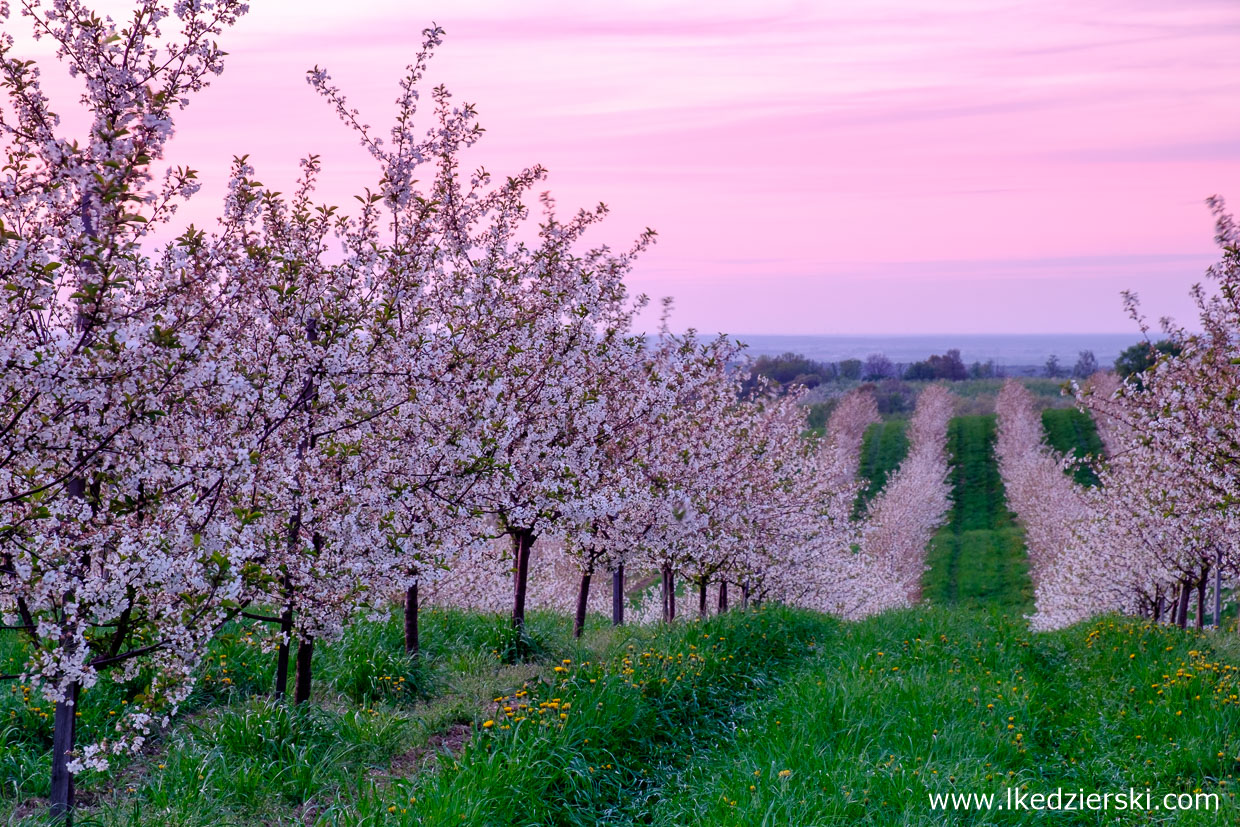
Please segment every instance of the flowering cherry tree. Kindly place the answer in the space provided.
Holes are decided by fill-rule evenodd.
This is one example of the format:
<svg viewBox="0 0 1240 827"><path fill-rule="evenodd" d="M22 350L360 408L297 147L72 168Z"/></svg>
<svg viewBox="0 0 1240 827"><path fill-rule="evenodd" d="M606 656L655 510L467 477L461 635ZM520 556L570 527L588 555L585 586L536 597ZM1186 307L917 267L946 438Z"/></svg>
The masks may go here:
<svg viewBox="0 0 1240 827"><path fill-rule="evenodd" d="M1109 454L1100 476L1107 496L1098 495L1098 506L1129 544L1141 550L1138 563L1128 568L1138 573L1141 610L1161 619L1166 612L1178 625L1186 624L1192 593L1197 592L1197 624L1203 624L1208 583L1212 575L1216 620L1220 614L1225 581L1236 577L1238 556L1233 505L1238 490L1233 469L1238 443L1238 395L1240 342L1240 231L1221 198L1208 199L1216 222L1216 241L1222 250L1221 260L1207 271L1218 292L1210 293L1200 284L1193 288L1202 333L1192 333L1164 319L1163 332L1177 344L1176 354L1164 354L1144 375L1104 387L1081 388L1077 400L1096 417ZM1125 294L1129 309L1146 333L1149 325L1141 318L1135 294Z"/></svg>
<svg viewBox="0 0 1240 827"><path fill-rule="evenodd" d="M998 426L996 452L1009 505L1024 527L1034 591L1036 612L1030 620L1035 629L1057 629L1108 611L1132 611L1137 594L1134 584L1134 550L1115 529L1115 525L1099 507L1100 499L1111 494L1103 488L1092 492L1075 482L1067 472L1071 462L1044 444L1040 412L1027 388L1013 380L1006 381L996 403Z"/></svg>
<svg viewBox="0 0 1240 827"><path fill-rule="evenodd" d="M807 545L786 576L785 594L790 602L849 618L860 618L892 608L912 605L919 596L927 544L949 509L948 461L945 447L948 421L952 413L952 396L944 387L932 386L921 393L909 427L910 451L879 494L857 520L850 519L862 483L857 477L862 439L866 428L879 418L871 396L862 394L844 400L829 419L820 480L818 499L834 498L834 532L826 532Z"/></svg>
<svg viewBox="0 0 1240 827"><path fill-rule="evenodd" d="M1113 375L1098 374L1075 389L1078 404L1094 416L1106 453L1093 462L1100 484L1085 490L1056 472L1065 462L1042 445L1033 402L1013 385L1000 395L1000 456L1010 500L1027 529L1037 602L1035 628L1063 626L1104 611L1123 611L1186 625L1195 592L1197 625L1204 624L1209 577L1213 576L1215 620L1220 616L1224 582L1235 580L1237 552L1234 510L1235 476L1230 470L1234 461L1237 401L1237 290L1240 235L1220 199L1211 199L1223 259L1208 271L1220 289L1216 296L1194 287L1203 332L1195 335L1164 320L1164 332L1177 343L1177 353L1164 355L1144 374L1122 382ZM1124 295L1130 311L1148 334L1134 294Z"/></svg>
<svg viewBox="0 0 1240 827"><path fill-rule="evenodd" d="M908 427L909 453L868 508L864 538L861 544L861 557L866 558L872 595L865 603L866 614L912 605L920 598L922 578L926 569L926 551L934 533L945 522L950 503L949 467L946 446L948 425L953 413L953 396L944 386L934 385L925 389L920 395Z"/></svg>
<svg viewBox="0 0 1240 827"><path fill-rule="evenodd" d="M685 413L676 403L687 400L698 383L718 378L709 365L719 363L716 348L727 346L723 341L699 348L695 336L673 337L666 324L671 303L666 301L662 332L653 346L630 352L628 362L596 374L608 384L601 395L608 407L600 445L599 506L585 522L571 527L566 536L567 550L575 559L580 572L573 631L579 636L584 625L593 573L600 568L612 570L611 612L614 625L624 622L624 564L633 557L633 547L657 527L660 501L671 481L665 476L663 451L670 447L667 435L678 433L678 418Z"/></svg>
<svg viewBox="0 0 1240 827"><path fill-rule="evenodd" d="M750 470L755 470L770 447L760 430L761 405L742 397L743 372L729 367L729 361L737 352L736 346L722 338L701 344L692 333L679 341L667 340L673 354L678 351L684 369L675 382L675 401L647 449L648 501L628 514L624 523L638 557L660 572L663 620L670 621L676 617L675 577L678 572L702 578L725 563L728 532L736 530L745 503L738 487Z"/></svg>
<svg viewBox="0 0 1240 827"><path fill-rule="evenodd" d="M801 461L795 479L802 513L811 518L811 523L803 526L804 534L788 545L771 549L767 569L748 572L741 581L749 592L812 608L821 608L827 600L824 596L837 588L844 566L852 562L853 552L861 538L861 524L854 519L855 502L863 484L859 477L861 447L866 429L880 418L872 393L858 390L849 393L839 400L831 414L823 437L806 441L810 448Z"/></svg>
<svg viewBox="0 0 1240 827"><path fill-rule="evenodd" d="M241 593L251 541L228 511L227 492L248 474L246 458L220 439L215 414L245 390L216 361L222 331L236 303L235 283L219 281L199 233L190 229L153 256L143 246L197 188L194 171L174 168L158 180L151 170L172 134L175 114L222 69L222 53L213 40L246 9L232 0L200 4L141 2L124 23L101 18L76 1L44 7L33 1L21 5L36 34L56 43L56 55L85 86L79 105L91 117L87 133L76 140L66 135L41 86L38 67L13 55L13 37L0 32L0 85L7 96L0 115L6 162L0 181L0 271L5 290L0 309L0 430L5 447L0 463L0 603L6 623L27 636L30 655L24 675L55 703L51 800L53 817L65 817L73 803L73 772L84 765L103 765L107 752L135 746L186 697L203 644L229 615ZM118 667L118 680L135 678L140 664L151 677L144 702L129 705L115 739L76 750L75 705L106 667Z"/></svg>

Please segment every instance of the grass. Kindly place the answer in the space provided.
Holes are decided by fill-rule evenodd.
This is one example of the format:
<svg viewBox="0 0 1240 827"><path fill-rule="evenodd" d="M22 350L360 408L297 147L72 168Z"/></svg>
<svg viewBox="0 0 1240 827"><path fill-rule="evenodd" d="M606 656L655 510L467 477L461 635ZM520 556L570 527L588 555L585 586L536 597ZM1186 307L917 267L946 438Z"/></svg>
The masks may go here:
<svg viewBox="0 0 1240 827"><path fill-rule="evenodd" d="M106 777L90 777L78 825L239 825L684 825L846 825L1043 824L1042 814L931 809L929 793L1073 790L1218 793L1224 811L1142 814L1056 813L1055 824L1126 823L1196 825L1236 823L1234 792L1240 760L1239 672L1229 663L1240 651L1234 635L1188 632L1110 617L1052 634L1030 634L1022 620L998 603L988 608L925 606L846 625L808 612L772 607L661 628L610 629L594 617L582 644L571 642L568 618L533 613L530 626L547 659L504 667L496 655L502 618L440 611L426 613L428 691L387 687L409 661L387 660L400 646L400 620L355 626L344 642L325 650L315 702L299 710L235 688L214 689L156 748ZM389 670L374 685L358 679L376 667ZM33 827L39 816L9 819Z"/></svg>
<svg viewBox="0 0 1240 827"><path fill-rule="evenodd" d="M1078 458L1102 455L1104 448L1092 418L1085 412L1075 408L1046 409L1042 413L1043 427L1047 442L1051 447L1065 455L1072 455ZM1089 486L1098 485L1098 479L1093 469L1084 464L1074 469L1073 477L1078 484Z"/></svg>
<svg viewBox="0 0 1240 827"><path fill-rule="evenodd" d="M325 797L353 796L373 772L386 772L391 759L424 749L433 737L457 724L474 724L482 704L499 692L517 689L560 661L604 645L615 636L611 628L593 617L584 645L570 638L571 620L543 612L530 613L527 628L541 659L508 667L500 661L501 648L509 636L506 617L430 609L423 612L424 652L417 660L404 656L399 611L385 622L356 621L341 642L315 648L315 699L305 710L292 711L266 696L274 681L274 654L259 651L253 630L241 625L230 629L213 643L199 685L170 734L153 749L131 759L117 758L107 773L88 772L79 777L79 795L94 823L265 824L270 808ZM15 682L0 698L0 757L0 816L40 812L47 792L51 736L51 706ZM79 743L103 737L134 686L117 684L106 678L82 694ZM9 669L20 663L16 636L8 636L0 653L0 663ZM132 807L145 814L140 822L132 819Z"/></svg>
<svg viewBox="0 0 1240 827"><path fill-rule="evenodd" d="M995 416L956 417L949 422L948 441L953 489L953 505L946 525L935 534L928 555L929 570L923 580L923 596L927 601L941 605L978 607L996 605L1018 615L1031 610L1032 588L1029 580L1022 531L1006 507L1002 483L994 456Z"/></svg>
<svg viewBox="0 0 1240 827"><path fill-rule="evenodd" d="M889 476L905 458L909 445L907 434L907 420L893 419L868 426L863 438L859 475L865 484L858 497L857 508L859 513L884 487Z"/></svg>
<svg viewBox="0 0 1240 827"><path fill-rule="evenodd" d="M475 825L837 825L1040 824L1039 814L932 810L928 795L941 792L999 792L1018 785L1033 791L1149 788L1158 794L1198 790L1217 793L1226 808L1137 821L1201 826L1235 822L1233 790L1240 761L1236 671L1213 652L1213 637L1109 618L1051 635L1031 635L1017 617L995 610L928 607L843 626L803 612L774 609L649 630L609 640L595 661L561 660L556 671L494 698L474 719L474 736L459 754L440 756L433 771L396 777L385 771L385 757L403 746L396 726L364 710L291 712L279 705L252 703L208 727L190 727L147 783L93 816L99 824L313 824ZM1111 824L1098 814L1056 814L1056 824Z"/></svg>
<svg viewBox="0 0 1240 827"><path fill-rule="evenodd" d="M593 617L582 642L571 640L569 619L543 613L530 615L530 633L541 658L509 667L500 662L506 619L451 611L424 612L425 655L413 662L401 653L401 618L353 624L345 639L316 653L317 689L312 703L296 709L265 696L272 657L254 650L244 628L222 638L205 668L203 687L188 712L155 748L108 771L81 776L79 825L221 825L424 823L453 824L595 824L599 813L640 812L663 779L726 733L760 696L797 665L836 624L823 616L775 608L660 628L614 628ZM9 809L9 823L40 824L48 761L46 725L5 729L0 754L6 782L0 806ZM110 684L102 683L82 708L97 716ZM38 706L37 700L6 699L10 711Z"/></svg>
<svg viewBox="0 0 1240 827"><path fill-rule="evenodd" d="M833 622L808 613L776 609L720 617L646 632L595 662L564 664L554 678L531 686L527 692L496 697L490 726L483 722L484 732L459 759L437 772L399 783L354 814L359 824L370 813L390 811L395 824L461 824L581 825L642 823L671 779L728 737L737 721L748 718L757 702L837 628Z"/></svg>
<svg viewBox="0 0 1240 827"><path fill-rule="evenodd" d="M1050 405L1066 404L1062 392L1064 381L1058 379L1023 377L1017 380L1028 389L1041 404ZM975 379L951 383L950 387L955 395L967 399L981 397L992 397L997 395L1006 379L1001 378Z"/></svg>
<svg viewBox="0 0 1240 827"><path fill-rule="evenodd" d="M1234 799L1240 756L1240 711L1237 707L1237 671L1212 652L1212 637L1110 617L1053 634L1032 635L1018 619L998 611L930 607L884 615L844 628L795 679L785 682L732 739L677 778L650 812L651 824L767 825L1158 824L1195 825L1235 824L1240 814ZM1199 790L1218 794L1221 811L1138 813L1009 812L931 809L930 793L997 793L1001 802L1007 786L1048 794L1056 789L1117 793L1132 786L1161 795Z"/></svg>

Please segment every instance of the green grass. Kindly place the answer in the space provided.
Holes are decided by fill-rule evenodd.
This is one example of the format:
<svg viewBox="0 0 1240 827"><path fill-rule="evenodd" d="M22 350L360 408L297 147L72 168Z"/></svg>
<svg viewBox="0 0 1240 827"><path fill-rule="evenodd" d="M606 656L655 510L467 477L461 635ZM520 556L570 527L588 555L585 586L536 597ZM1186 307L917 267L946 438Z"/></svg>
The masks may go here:
<svg viewBox="0 0 1240 827"><path fill-rule="evenodd" d="M1240 715L1235 698L1237 673L1212 652L1211 638L1128 620L1105 619L1052 634L1032 635L1019 620L999 612L933 607L887 614L844 628L795 679L784 683L731 740L672 781L646 823L661 825L929 825L1138 824L1218 825L1238 823L1234 795L1240 761ZM930 792L999 793L1011 786L1048 794L1056 789L1115 792L1148 785L1156 795L1202 790L1219 794L1222 811L1141 814L936 811L929 806Z"/></svg>
<svg viewBox="0 0 1240 827"><path fill-rule="evenodd" d="M1032 377L1024 377L1017 380L1033 394L1039 404L1050 405L1065 404L1062 392L1064 380ZM1001 378L975 379L948 383L954 395L966 399L996 396L1006 380Z"/></svg>
<svg viewBox="0 0 1240 827"><path fill-rule="evenodd" d="M974 606L997 605L1019 615L1031 609L1032 588L1029 578L1022 531L1006 507L1003 487L994 455L995 416L959 416L950 421L948 435L953 501L947 524L935 534L928 555L929 570L923 580L923 598L939 605Z"/></svg>
<svg viewBox="0 0 1240 827"><path fill-rule="evenodd" d="M1070 454L1078 458L1102 455L1104 449L1093 420L1087 413L1075 408L1046 409L1042 413L1043 427L1048 445L1065 455ZM1080 485L1093 486L1099 484L1094 470L1084 464L1074 469L1073 477Z"/></svg>
<svg viewBox="0 0 1240 827"><path fill-rule="evenodd" d="M260 651L248 626L231 627L213 643L197 689L166 739L152 752L115 760L107 773L86 772L78 778L79 795L105 824L130 823L125 807L165 814L135 823L262 824L270 806L292 819L288 802L353 795L374 771L385 771L391 759L424 748L432 737L462 723L473 725L481 705L499 692L518 688L561 661L607 645L617 634L599 618L592 618L584 644L571 639L571 619L542 612L531 613L527 627L539 659L509 667L501 662L502 647L509 637L507 617L431 609L423 612L424 655L412 660L403 655L402 619L398 610L385 622L354 621L343 640L316 648L314 698L308 709L291 712L267 696L274 681L274 653ZM40 812L48 789L51 735L51 706L18 682L9 682L0 699L0 791L0 824L6 814ZM134 685L119 685L105 677L80 697L79 743L105 737ZM21 663L18 637L0 638L0 668L13 669Z"/></svg>
<svg viewBox="0 0 1240 827"><path fill-rule="evenodd" d="M1239 672L1227 662L1240 652L1234 633L1200 634L1108 617L1053 634L1031 634L1020 618L997 604L988 609L928 606L845 625L812 613L772 607L665 627L612 629L593 617L584 643L571 641L568 618L534 613L531 631L547 658L518 666L499 664L502 617L428 611L425 626L428 652L421 690L390 689L412 664L399 659L400 620L354 626L344 642L325 650L315 702L300 710L225 686L177 724L157 747L109 775L88 777L78 825L342 825L730 825L1151 824L1208 825L1237 823L1233 795L1240 758ZM1221 794L1224 812L1191 812L1115 821L1110 814L1045 814L932 810L930 792L999 793L1018 784L1035 793L1063 789L1103 792L1148 786L1159 795L1200 789ZM374 685L359 679L384 669ZM40 824L38 815L9 823Z"/></svg>
<svg viewBox="0 0 1240 827"><path fill-rule="evenodd" d="M458 760L442 766L438 773L398 783L384 795L368 801L342 823L362 823L366 816L392 809L395 824L461 824L581 825L643 823L646 813L663 795L667 782L730 736L737 721L748 718L761 698L835 630L837 624L809 613L770 609L642 632L621 649L613 649L597 662L568 664L553 679L531 687L527 695L498 697L490 720L495 721Z"/></svg>
<svg viewBox="0 0 1240 827"><path fill-rule="evenodd" d="M316 653L317 689L312 704L293 709L264 695L271 657L246 648L244 629L223 638L212 654L199 698L155 749L103 772L81 776L79 825L221 825L427 823L468 824L595 824L600 813L640 813L664 779L727 733L755 702L814 649L814 637L830 634L836 622L819 615L774 608L660 628L614 628L593 617L583 642L572 641L569 618L534 612L528 622L539 660L508 667L500 662L506 619L451 611L424 612L425 656L414 663L401 654L401 624L397 613L386 623L355 622L343 641ZM6 784L0 806L9 810L9 823L40 824L47 766L46 727L10 726L0 745ZM39 704L13 697L6 702L10 711ZM104 694L97 692L83 708L94 710Z"/></svg>
<svg viewBox="0 0 1240 827"><path fill-rule="evenodd" d="M863 438L859 475L865 484L858 496L857 508L859 513L883 488L890 474L897 468L907 454L909 444L907 436L907 420L894 419L873 424L867 428Z"/></svg>

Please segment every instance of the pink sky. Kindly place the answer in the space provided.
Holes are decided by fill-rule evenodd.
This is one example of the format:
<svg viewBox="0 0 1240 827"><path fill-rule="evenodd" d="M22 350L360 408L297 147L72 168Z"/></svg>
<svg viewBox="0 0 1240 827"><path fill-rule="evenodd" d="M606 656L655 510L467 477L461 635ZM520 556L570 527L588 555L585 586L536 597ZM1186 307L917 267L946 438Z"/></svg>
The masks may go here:
<svg viewBox="0 0 1240 827"><path fill-rule="evenodd" d="M180 119L174 159L202 170L206 184L197 207L203 217L218 209L222 176L232 154L249 153L264 183L288 185L302 154L317 152L327 161L324 193L339 204L374 180L373 167L304 81L305 68L326 66L369 122L385 132L399 77L431 20L448 30L429 79L477 106L487 133L470 161L502 174L536 162L551 168L550 187L564 209L606 201L614 213L597 237L623 247L646 225L661 235L631 279L633 290L677 297L677 325L737 333L849 333L1130 331L1117 292L1137 288L1152 314L1192 318L1186 291L1215 257L1205 197L1215 192L1240 200L1240 5L1233 0L1096 0L762 3L401 2L374 0L344 4L260 0L222 44L231 53L226 72Z"/></svg>

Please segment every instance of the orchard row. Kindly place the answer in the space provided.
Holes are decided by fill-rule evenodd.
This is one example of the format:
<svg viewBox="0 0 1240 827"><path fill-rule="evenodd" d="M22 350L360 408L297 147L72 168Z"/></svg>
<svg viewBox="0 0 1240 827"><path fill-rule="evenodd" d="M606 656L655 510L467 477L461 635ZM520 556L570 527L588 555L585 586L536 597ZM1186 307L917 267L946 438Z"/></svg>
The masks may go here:
<svg viewBox="0 0 1240 827"><path fill-rule="evenodd" d="M1150 347L1151 368L1121 382L1112 374L1098 374L1076 387L1077 403L1093 415L1103 446L1102 455L1089 460L1098 484L1083 486L1061 472L1071 463L1041 444L1041 422L1028 392L1013 382L1005 384L998 401L999 429L998 452L1009 502L1026 527L1036 601L1035 628L1059 628L1105 612L1122 612L1186 626L1191 612L1199 629L1209 617L1220 626L1226 597L1234 594L1240 567L1240 514L1236 510L1240 489L1240 230L1219 199L1210 199L1223 258L1207 272L1215 289L1195 286L1199 332L1164 321L1163 332L1171 346ZM1134 295L1125 300L1148 334Z"/></svg>

